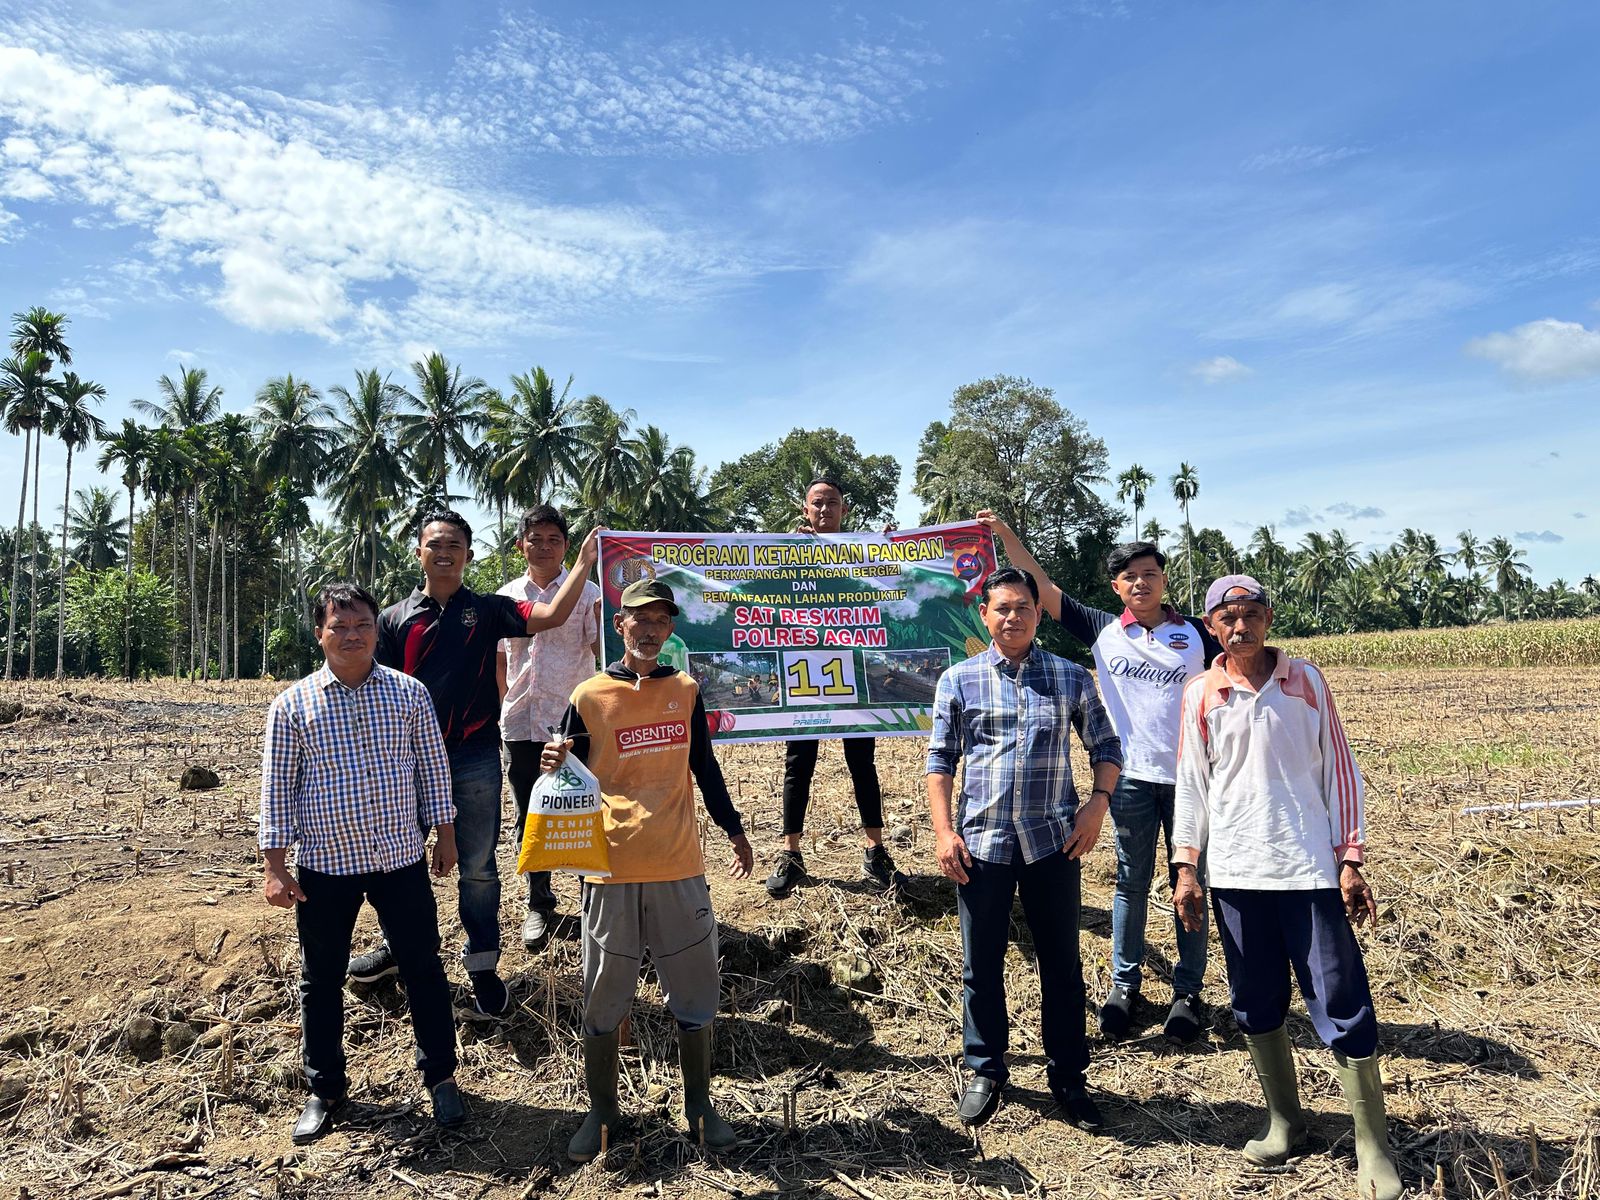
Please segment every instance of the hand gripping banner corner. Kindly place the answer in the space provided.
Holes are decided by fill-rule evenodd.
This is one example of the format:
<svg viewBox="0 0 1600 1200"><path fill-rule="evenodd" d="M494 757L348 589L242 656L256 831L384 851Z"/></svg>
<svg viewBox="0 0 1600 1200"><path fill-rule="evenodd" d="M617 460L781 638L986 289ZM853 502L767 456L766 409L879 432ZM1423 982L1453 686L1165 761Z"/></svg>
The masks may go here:
<svg viewBox="0 0 1600 1200"><path fill-rule="evenodd" d="M923 734L930 728L935 685L946 667L987 647L989 639L977 609L982 583L997 563L991 534L974 522L882 533L800 534L699 534L604 532L599 547L607 661L621 657L622 643L611 622L623 588L642 578L658 578L672 589L681 612L661 660L693 675L699 686L714 739L724 742Z"/></svg>

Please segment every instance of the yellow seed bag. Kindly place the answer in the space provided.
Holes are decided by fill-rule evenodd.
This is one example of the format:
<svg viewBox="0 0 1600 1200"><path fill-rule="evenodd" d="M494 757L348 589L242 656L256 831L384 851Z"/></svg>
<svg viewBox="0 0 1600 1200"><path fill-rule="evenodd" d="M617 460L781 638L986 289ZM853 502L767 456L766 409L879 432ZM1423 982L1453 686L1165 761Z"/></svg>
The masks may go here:
<svg viewBox="0 0 1600 1200"><path fill-rule="evenodd" d="M542 871L567 871L598 878L609 877L609 855L603 820L603 802L596 777L576 757L569 755L560 767L541 776L533 785L517 867L519 873Z"/></svg>

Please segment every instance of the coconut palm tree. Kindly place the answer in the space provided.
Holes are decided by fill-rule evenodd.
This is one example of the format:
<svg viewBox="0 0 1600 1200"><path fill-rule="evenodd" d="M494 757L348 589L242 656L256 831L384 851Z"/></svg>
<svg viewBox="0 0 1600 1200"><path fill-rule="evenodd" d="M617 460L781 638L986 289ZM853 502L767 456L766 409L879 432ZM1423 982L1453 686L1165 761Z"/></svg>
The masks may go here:
<svg viewBox="0 0 1600 1200"><path fill-rule="evenodd" d="M357 387L353 392L337 384L329 392L338 400L343 414L335 417L328 475L328 494L340 519L352 528L350 571L370 586L375 582L381 529L393 511L395 498L414 489L399 443L401 409L407 398L404 390L374 369L356 372ZM362 574L358 561L364 544L367 570Z"/></svg>
<svg viewBox="0 0 1600 1200"><path fill-rule="evenodd" d="M1531 571L1528 565L1520 560L1526 557L1526 551L1515 547L1503 536L1490 538L1483 548L1483 560L1490 572L1495 590L1501 597L1503 618L1510 620L1510 600L1513 595L1521 591Z"/></svg>
<svg viewBox="0 0 1600 1200"><path fill-rule="evenodd" d="M106 390L102 385L80 378L75 372L66 372L56 388L58 402L50 408L41 432L57 436L65 444L67 451L63 500L61 540L61 567L58 573L59 586L55 677L59 680L64 677L64 652L66 597L66 558L73 460L75 451L104 436L105 428L99 417L90 410L90 405L106 397ZM32 637L30 633L30 674L32 654Z"/></svg>
<svg viewBox="0 0 1600 1200"><path fill-rule="evenodd" d="M570 375L558 397L554 392L552 379L542 367L535 367L530 373L512 376L510 395L497 397L489 403L489 440L494 449L493 469L503 478L509 498L522 506L545 502L560 482L576 482L579 473L578 464L585 448L578 401L568 398L573 379Z"/></svg>
<svg viewBox="0 0 1600 1200"><path fill-rule="evenodd" d="M1140 514L1145 504L1148 491L1156 484L1156 477L1136 462L1117 476L1118 487L1117 496L1118 500L1125 503L1131 502L1133 507L1133 520L1132 524L1134 540L1138 540L1140 525Z"/></svg>
<svg viewBox="0 0 1600 1200"><path fill-rule="evenodd" d="M400 447L411 456L419 480L434 487L441 494L447 493L451 469L465 469L473 462L476 450L472 437L481 433L487 422L484 406L486 384L475 376L462 379L460 366L452 367L443 355L437 352L411 364L417 390L406 395L417 411L400 416Z"/></svg>
<svg viewBox="0 0 1600 1200"><path fill-rule="evenodd" d="M23 464L18 517L13 545L12 580L8 601L7 642L5 679L13 678L16 641L16 601L21 582L22 538L27 509L30 460L33 464L34 491L37 495L37 443L42 437L40 431L55 398L56 383L48 378L50 359L38 350L21 350L0 362L0 419L8 433L24 436ZM30 563L30 574L36 575L36 543Z"/></svg>
<svg viewBox="0 0 1600 1200"><path fill-rule="evenodd" d="M1454 561L1462 564L1469 573L1475 571L1478 564L1482 559L1482 546L1478 539L1469 530L1464 530L1457 534L1458 549L1451 556Z"/></svg>
<svg viewBox="0 0 1600 1200"><path fill-rule="evenodd" d="M1171 531L1161 526L1157 519L1153 518L1146 522L1140 532L1142 539L1155 545L1159 548L1161 540Z"/></svg>
<svg viewBox="0 0 1600 1200"><path fill-rule="evenodd" d="M1187 573L1188 597L1188 612L1195 609L1192 533L1189 506L1198 493L1198 478L1196 468L1185 462L1181 462L1179 471L1171 477L1170 482L1173 496L1182 508L1184 516L1185 546L1185 557L1190 566Z"/></svg>
<svg viewBox="0 0 1600 1200"><path fill-rule="evenodd" d="M96 571L115 566L124 556L128 544L128 536L116 511L117 497L113 489L97 486L77 490L68 515L71 560L84 570Z"/></svg>
<svg viewBox="0 0 1600 1200"><path fill-rule="evenodd" d="M582 419L585 440L591 449L591 458L580 479L580 498L586 507L597 513L626 511L635 495L640 472L639 443L630 436L630 426L635 414L632 409L616 410L598 395L591 395L582 402Z"/></svg>

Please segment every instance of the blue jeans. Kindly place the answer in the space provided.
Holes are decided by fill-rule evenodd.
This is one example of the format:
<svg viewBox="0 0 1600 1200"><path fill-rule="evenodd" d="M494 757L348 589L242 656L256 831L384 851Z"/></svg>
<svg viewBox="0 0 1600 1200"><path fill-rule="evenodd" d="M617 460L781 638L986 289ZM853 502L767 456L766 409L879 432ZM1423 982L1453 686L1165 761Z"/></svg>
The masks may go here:
<svg viewBox="0 0 1600 1200"><path fill-rule="evenodd" d="M449 752L453 798L456 810L455 830L458 855L458 913L468 941L461 957L467 972L496 969L500 951L499 915L501 887L496 860L501 824L502 765L498 743L491 741L457 747Z"/></svg>
<svg viewBox="0 0 1600 1200"><path fill-rule="evenodd" d="M1154 870L1158 830L1164 837L1170 887L1175 883L1176 871L1171 865L1175 786L1125 777L1121 778L1109 804L1114 825L1117 866L1112 915L1113 984L1138 990L1141 980L1141 970L1146 951L1146 931L1149 896ZM1186 932L1173 914L1179 958L1173 969L1174 992L1179 995L1199 994L1204 976L1207 956L1206 916L1202 909L1202 924L1198 932ZM1202 888L1205 883L1203 859L1197 872Z"/></svg>
<svg viewBox="0 0 1600 1200"><path fill-rule="evenodd" d="M965 1060L971 1072L1003 1082L1009 1077L1005 1061L1009 1031L1003 968L1009 938L1013 898L1018 892L1033 941L1041 991L1040 1021L1048 1084L1053 1090L1084 1087L1089 1057L1085 1029L1085 988L1079 954L1081 864L1059 851L1028 865L1019 854L1009 865L975 859L968 869L969 883L958 885L958 911L963 939L964 1025Z"/></svg>

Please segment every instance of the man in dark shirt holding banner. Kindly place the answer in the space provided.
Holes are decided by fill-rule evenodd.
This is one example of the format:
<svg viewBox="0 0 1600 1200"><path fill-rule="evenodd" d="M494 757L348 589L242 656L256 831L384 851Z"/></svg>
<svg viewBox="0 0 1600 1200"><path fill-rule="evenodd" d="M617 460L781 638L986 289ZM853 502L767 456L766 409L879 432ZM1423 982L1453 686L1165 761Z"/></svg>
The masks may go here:
<svg viewBox="0 0 1600 1200"><path fill-rule="evenodd" d="M586 539L567 579L550 603L532 603L498 595L480 595L463 586L463 572L473 556L471 527L457 512L446 510L427 515L421 526L417 551L425 582L406 599L383 610L379 618L377 662L423 681L431 696L449 760L459 858L458 909L467 940L461 959L472 983L475 1017L494 1020L510 1012L510 995L497 970L500 948L499 914L501 890L495 854L500 835L502 775L499 739L497 666L499 639L528 636L563 624L578 601L595 560L597 530ZM367 983L397 970L388 942L349 961L349 976Z"/></svg>

